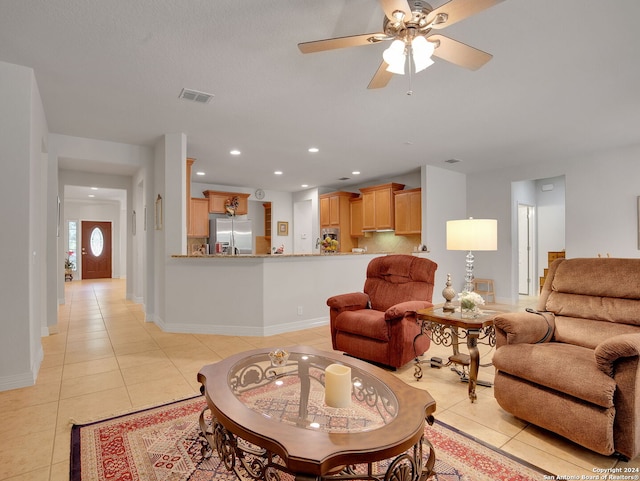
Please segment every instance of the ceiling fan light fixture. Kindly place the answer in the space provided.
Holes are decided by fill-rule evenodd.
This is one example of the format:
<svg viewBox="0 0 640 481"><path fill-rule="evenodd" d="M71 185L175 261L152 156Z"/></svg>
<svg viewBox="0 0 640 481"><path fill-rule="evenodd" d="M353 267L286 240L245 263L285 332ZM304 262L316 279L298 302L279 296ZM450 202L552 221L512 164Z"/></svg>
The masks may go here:
<svg viewBox="0 0 640 481"><path fill-rule="evenodd" d="M396 74L404 75L404 67L406 58L405 53L405 43L401 40L396 39L391 44L383 53L383 59L388 64L387 71Z"/></svg>

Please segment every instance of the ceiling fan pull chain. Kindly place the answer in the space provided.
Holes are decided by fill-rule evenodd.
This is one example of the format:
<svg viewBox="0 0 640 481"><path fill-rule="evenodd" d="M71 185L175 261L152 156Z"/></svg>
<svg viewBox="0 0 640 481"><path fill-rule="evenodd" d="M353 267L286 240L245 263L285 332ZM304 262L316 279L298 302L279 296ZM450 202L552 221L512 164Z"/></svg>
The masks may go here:
<svg viewBox="0 0 640 481"><path fill-rule="evenodd" d="M407 48L408 53L407 57L408 59L408 67L409 89L406 94L407 96L411 96L413 94L412 85L412 72L413 54L413 50L411 45L409 44ZM415 68L415 63L414 66Z"/></svg>

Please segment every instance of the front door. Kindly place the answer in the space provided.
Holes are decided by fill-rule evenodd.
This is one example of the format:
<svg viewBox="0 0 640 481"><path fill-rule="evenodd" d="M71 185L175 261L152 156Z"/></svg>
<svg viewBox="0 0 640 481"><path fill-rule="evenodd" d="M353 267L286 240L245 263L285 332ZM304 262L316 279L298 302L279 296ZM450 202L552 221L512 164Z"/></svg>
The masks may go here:
<svg viewBox="0 0 640 481"><path fill-rule="evenodd" d="M82 221L82 239L81 244L82 266L82 279L112 278L112 259L111 236L111 222L86 221Z"/></svg>

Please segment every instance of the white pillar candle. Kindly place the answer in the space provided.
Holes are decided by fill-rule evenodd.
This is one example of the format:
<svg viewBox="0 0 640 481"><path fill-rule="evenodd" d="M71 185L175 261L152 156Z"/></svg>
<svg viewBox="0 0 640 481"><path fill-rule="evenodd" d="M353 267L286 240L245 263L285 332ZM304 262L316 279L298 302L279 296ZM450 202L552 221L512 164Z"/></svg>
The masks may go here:
<svg viewBox="0 0 640 481"><path fill-rule="evenodd" d="M352 381L351 380L351 368L340 364L330 364L325 371L325 403L331 407L341 408L348 407L351 402Z"/></svg>

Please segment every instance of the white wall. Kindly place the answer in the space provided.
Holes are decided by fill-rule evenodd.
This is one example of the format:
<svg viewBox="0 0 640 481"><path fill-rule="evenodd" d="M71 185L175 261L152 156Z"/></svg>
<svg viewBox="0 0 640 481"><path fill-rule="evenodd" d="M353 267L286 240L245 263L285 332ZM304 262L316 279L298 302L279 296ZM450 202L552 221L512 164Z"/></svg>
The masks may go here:
<svg viewBox="0 0 640 481"><path fill-rule="evenodd" d="M466 261L466 252L446 250L446 221L451 220L467 218L466 188L466 176L462 174L432 166L425 166L422 170L423 181L422 188L423 205L422 214L422 242L429 250L427 257L438 264L436 274L433 298L434 305L445 301L441 294L446 285L447 274L451 274L452 286L456 292L460 292L464 285L464 281ZM476 257L480 257L487 253L477 253ZM480 277L480 271L476 277Z"/></svg>
<svg viewBox="0 0 640 481"><path fill-rule="evenodd" d="M47 325L47 293L43 289L42 279L46 277L46 247L47 231L43 213L47 182L46 153L47 126L41 99L32 69L0 62L0 155L3 171L0 181L0 221L4 227L0 232L0 263L4 274L0 280L0 384L0 391L30 385L35 382L43 354L40 339L43 330Z"/></svg>
<svg viewBox="0 0 640 481"><path fill-rule="evenodd" d="M179 332L234 335L263 336L328 324L329 309L325 302L330 296L351 292L362 291L366 275L366 266L375 255L353 255L349 256L268 256L261 258L232 258L221 256L210 258L170 258L166 266L166 292L167 298L165 315L156 322L162 329L171 332Z"/></svg>
<svg viewBox="0 0 640 481"><path fill-rule="evenodd" d="M578 159L568 164L566 178L566 248L568 257L595 257L599 252L603 255L609 254L613 257L640 257L640 252L637 245L637 197L640 193L640 144Z"/></svg>
<svg viewBox="0 0 640 481"><path fill-rule="evenodd" d="M542 276L548 265L548 251L561 251L565 249L566 240L565 231L565 211L566 197L565 180L563 176L536 180L535 185L536 226L537 240L538 276ZM552 190L543 191L541 187L550 185L554 186ZM538 285L537 280L533 285Z"/></svg>
<svg viewBox="0 0 640 481"><path fill-rule="evenodd" d="M608 253L616 257L639 257L640 253L637 248L636 200L639 190L637 180L640 176L640 144L565 160L553 159L535 164L519 166L469 175L467 179L467 202L469 214L475 217L485 216L498 219L498 252L476 257L476 273L495 279L498 300L513 302L517 301L517 244L511 242L513 207L510 192L512 182L517 181L552 178L564 175L566 187L566 257L594 257L599 253Z"/></svg>

